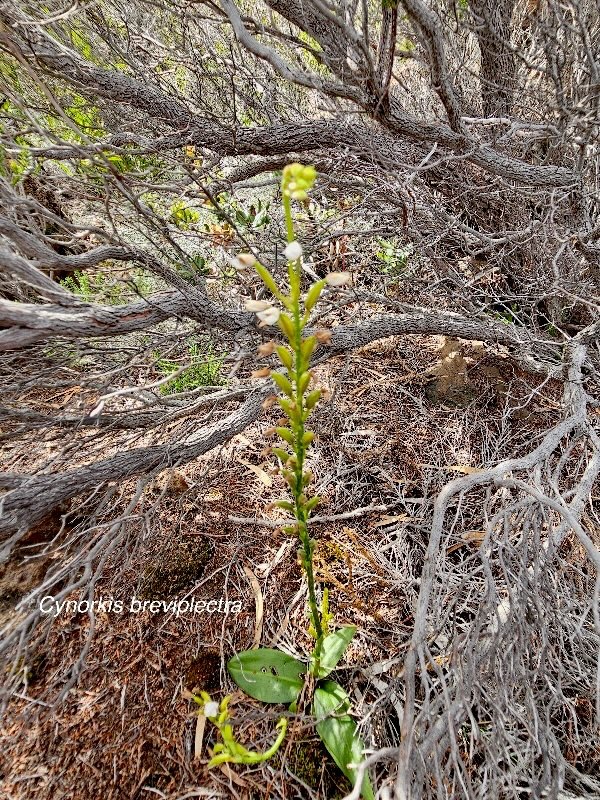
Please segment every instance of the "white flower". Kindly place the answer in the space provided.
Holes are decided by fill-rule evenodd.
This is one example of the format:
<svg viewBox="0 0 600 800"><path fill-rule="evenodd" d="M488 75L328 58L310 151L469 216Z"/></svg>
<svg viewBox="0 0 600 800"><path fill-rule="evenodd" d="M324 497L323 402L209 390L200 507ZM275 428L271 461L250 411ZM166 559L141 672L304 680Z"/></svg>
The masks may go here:
<svg viewBox="0 0 600 800"><path fill-rule="evenodd" d="M240 270L253 267L256 262L256 259L254 255L250 253L239 253L233 260L232 258L232 263L236 270Z"/></svg>
<svg viewBox="0 0 600 800"><path fill-rule="evenodd" d="M90 412L88 416L92 418L100 416L105 405L104 400L100 400L100 401L96 407Z"/></svg>
<svg viewBox="0 0 600 800"><path fill-rule="evenodd" d="M280 316L280 310L274 306L270 306L270 307L264 310L257 313L257 317L263 322L269 325L275 324L278 320Z"/></svg>
<svg viewBox="0 0 600 800"><path fill-rule="evenodd" d="M256 313L258 312L262 312L270 308L272 304L267 301L248 299L245 303L245 308L247 311Z"/></svg>
<svg viewBox="0 0 600 800"><path fill-rule="evenodd" d="M332 272L327 275L325 279L327 284L331 286L337 287L349 284L351 281L351 276L350 272L344 271L346 272Z"/></svg>
<svg viewBox="0 0 600 800"><path fill-rule="evenodd" d="M298 259L302 256L302 248L298 241L293 241L287 245L284 251L284 254L288 261L294 261Z"/></svg>
<svg viewBox="0 0 600 800"><path fill-rule="evenodd" d="M211 701L204 704L204 716L209 717L217 717L219 712L219 704L215 701Z"/></svg>

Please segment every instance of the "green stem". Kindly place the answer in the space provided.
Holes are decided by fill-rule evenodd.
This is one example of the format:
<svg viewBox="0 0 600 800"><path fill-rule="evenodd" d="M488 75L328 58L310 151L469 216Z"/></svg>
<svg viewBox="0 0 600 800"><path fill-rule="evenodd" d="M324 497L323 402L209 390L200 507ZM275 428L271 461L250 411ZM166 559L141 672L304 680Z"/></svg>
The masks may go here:
<svg viewBox="0 0 600 800"><path fill-rule="evenodd" d="M283 203L287 238L287 242L289 243L295 240L294 226L291 208L291 203L289 195L284 193L283 198Z"/></svg>
<svg viewBox="0 0 600 800"><path fill-rule="evenodd" d="M303 440L305 432L304 419L304 397L298 383L300 377L309 365L303 363L301 351L303 323L303 315L300 306L301 262L299 258L294 263L292 268L295 274L291 294L294 331L294 370L292 376L296 405L300 413L294 450L296 455L294 501L295 516L298 524L298 534L303 552L303 565L307 580L309 596L309 610L316 636L313 664L314 674L318 674L321 650L324 634L320 611L317 600L313 564L313 549L307 523L307 515L304 502L300 499L304 492L303 482L306 447ZM290 198L284 194L283 200L287 237L288 243L295 240L294 226Z"/></svg>

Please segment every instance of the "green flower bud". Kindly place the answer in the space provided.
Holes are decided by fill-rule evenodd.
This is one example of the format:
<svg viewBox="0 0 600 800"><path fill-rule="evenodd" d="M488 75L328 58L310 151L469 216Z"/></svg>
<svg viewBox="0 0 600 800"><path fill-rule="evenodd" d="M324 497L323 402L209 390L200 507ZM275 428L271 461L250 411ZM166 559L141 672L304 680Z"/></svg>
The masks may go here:
<svg viewBox="0 0 600 800"><path fill-rule="evenodd" d="M281 292L269 270L257 261L256 261L253 266L263 281L266 286L276 297L281 298Z"/></svg>
<svg viewBox="0 0 600 800"><path fill-rule="evenodd" d="M298 388L300 393L304 393L308 386L313 375L309 372L305 372L298 378Z"/></svg>
<svg viewBox="0 0 600 800"><path fill-rule="evenodd" d="M287 535L297 535L297 526L295 525L291 525L289 526L283 526L281 530Z"/></svg>
<svg viewBox="0 0 600 800"><path fill-rule="evenodd" d="M273 506L292 512L295 510L293 504L288 501L281 500L275 502Z"/></svg>
<svg viewBox="0 0 600 800"><path fill-rule="evenodd" d="M283 346L277 346L276 351L278 356L281 361L286 368L291 371L293 368L293 355L291 351L287 348Z"/></svg>
<svg viewBox="0 0 600 800"><path fill-rule="evenodd" d="M326 283L325 279L318 281L311 286L307 294L305 301L305 308L306 312L310 312L317 302Z"/></svg>
<svg viewBox="0 0 600 800"><path fill-rule="evenodd" d="M321 397L321 389L316 389L311 392L306 396L305 401L305 406L307 410L312 409L317 403Z"/></svg>
<svg viewBox="0 0 600 800"><path fill-rule="evenodd" d="M293 473L289 473L291 474L285 476L285 479L288 484L292 490L293 491L295 492L297 487L297 481L296 477Z"/></svg>
<svg viewBox="0 0 600 800"><path fill-rule="evenodd" d="M293 398L294 394L290 381L281 373L277 372L271 372L271 378L275 381L278 386L288 397Z"/></svg>
<svg viewBox="0 0 600 800"><path fill-rule="evenodd" d="M309 500L308 500L305 506L307 513L310 513L322 499L320 496L316 495Z"/></svg>
<svg viewBox="0 0 600 800"><path fill-rule="evenodd" d="M288 399L278 397L277 401L285 413L290 417L297 411L296 403Z"/></svg>
<svg viewBox="0 0 600 800"><path fill-rule="evenodd" d="M276 431L279 436L287 442L292 445L296 442L293 434L291 430L287 428L281 427L277 427Z"/></svg>
<svg viewBox="0 0 600 800"><path fill-rule="evenodd" d="M311 336L301 342L301 353L307 364L317 343L317 339L313 336Z"/></svg>
<svg viewBox="0 0 600 800"><path fill-rule="evenodd" d="M303 167L302 174L305 180L315 180L316 176L316 169L311 165Z"/></svg>
<svg viewBox="0 0 600 800"><path fill-rule="evenodd" d="M291 456L291 454L281 448L273 447L272 451L283 464L287 463Z"/></svg>
<svg viewBox="0 0 600 800"><path fill-rule="evenodd" d="M287 314L283 313L279 315L278 323L280 328L288 340L293 340L294 336L294 326L292 320Z"/></svg>

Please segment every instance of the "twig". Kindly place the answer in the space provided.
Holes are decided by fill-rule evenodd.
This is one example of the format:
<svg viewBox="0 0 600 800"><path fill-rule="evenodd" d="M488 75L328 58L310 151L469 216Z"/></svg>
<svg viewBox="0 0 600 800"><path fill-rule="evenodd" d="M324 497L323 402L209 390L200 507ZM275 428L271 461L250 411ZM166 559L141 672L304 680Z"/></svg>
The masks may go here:
<svg viewBox="0 0 600 800"><path fill-rule="evenodd" d="M391 510L393 506L383 505L372 505L358 508L351 511L333 515L321 516L316 516L311 518L311 524L319 524L356 518L372 512L385 512ZM238 524L244 524L261 526L275 529L285 525L293 524L294 520L287 518L277 521L268 520L259 518L244 517L240 517L229 515L227 519L231 522Z"/></svg>

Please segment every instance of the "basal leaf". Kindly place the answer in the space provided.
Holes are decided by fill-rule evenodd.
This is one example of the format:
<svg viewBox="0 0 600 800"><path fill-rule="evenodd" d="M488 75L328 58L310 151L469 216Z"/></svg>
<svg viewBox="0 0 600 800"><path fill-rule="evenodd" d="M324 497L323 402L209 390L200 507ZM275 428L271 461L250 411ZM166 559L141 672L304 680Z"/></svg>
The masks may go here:
<svg viewBox="0 0 600 800"><path fill-rule="evenodd" d="M228 672L237 685L250 696L261 701L269 703L290 703L296 699L304 683L303 676L307 670L307 666L298 660L278 650L267 648L260 648L243 652L233 657L227 664Z"/></svg>
<svg viewBox="0 0 600 800"><path fill-rule="evenodd" d="M313 703L313 714L317 719L316 731L336 764L354 786L356 782L356 769L351 768L349 764L359 764L363 759L364 745L358 734L356 723L347 713L350 706L350 701L344 690L337 683L328 680L323 682L316 688ZM361 793L364 800L374 800L374 792L368 776L364 776Z"/></svg>
<svg viewBox="0 0 600 800"><path fill-rule="evenodd" d="M356 626L346 626L328 635L323 640L318 676L320 678L326 677L337 665L346 650L356 631Z"/></svg>

